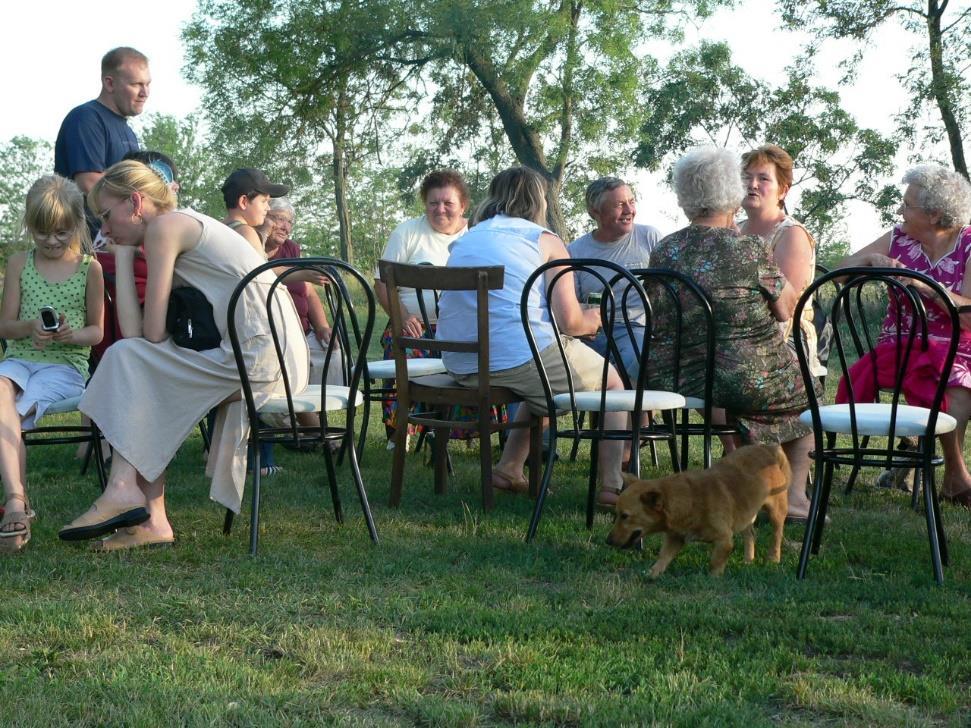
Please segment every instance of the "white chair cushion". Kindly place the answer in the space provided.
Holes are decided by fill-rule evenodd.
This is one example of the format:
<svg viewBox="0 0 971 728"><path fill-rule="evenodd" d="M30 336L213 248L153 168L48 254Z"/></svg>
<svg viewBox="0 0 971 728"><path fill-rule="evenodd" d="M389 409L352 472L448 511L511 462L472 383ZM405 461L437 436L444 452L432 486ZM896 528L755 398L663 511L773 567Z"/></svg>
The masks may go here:
<svg viewBox="0 0 971 728"><path fill-rule="evenodd" d="M68 413L77 411L81 396L77 396L53 403L45 411L45 415Z"/></svg>
<svg viewBox="0 0 971 728"><path fill-rule="evenodd" d="M703 409L705 405L705 401L701 398L689 396L685 396L685 409Z"/></svg>
<svg viewBox="0 0 971 728"><path fill-rule="evenodd" d="M321 397L321 385L310 385L301 392L293 394L293 407L295 412L299 413L320 411ZM335 385L328 385L326 400L324 404L324 411L334 411L346 409L350 400L350 387ZM286 396L282 395L271 398L258 410L262 413L281 413L285 414L289 412ZM355 407L364 403L364 395L359 391L355 391Z"/></svg>
<svg viewBox="0 0 971 728"><path fill-rule="evenodd" d="M407 368L410 376L421 376L446 372L442 359L438 358L407 359ZM396 375L395 360L377 360L368 362L368 374L371 379L394 379Z"/></svg>
<svg viewBox="0 0 971 728"><path fill-rule="evenodd" d="M685 398L681 395L673 392L653 390L643 390L642 410L664 410L679 409L685 407ZM605 405L605 411L612 412L633 412L636 394L635 390L615 390L606 392ZM599 411L601 400L601 391L596 391L575 392L575 400L578 411ZM569 393L554 396L554 405L561 410L569 410L571 405Z"/></svg>
<svg viewBox="0 0 971 728"><path fill-rule="evenodd" d="M858 434L873 436L888 436L892 405L879 403L859 403L855 405ZM900 404L897 408L896 426L894 431L896 436L920 436L925 434L929 412L926 408ZM823 429L828 432L851 433L849 403L821 406L820 415ZM935 431L938 435L953 431L956 427L956 420L951 416L943 412L938 414ZM800 415L800 422L812 427L812 413L807 410Z"/></svg>

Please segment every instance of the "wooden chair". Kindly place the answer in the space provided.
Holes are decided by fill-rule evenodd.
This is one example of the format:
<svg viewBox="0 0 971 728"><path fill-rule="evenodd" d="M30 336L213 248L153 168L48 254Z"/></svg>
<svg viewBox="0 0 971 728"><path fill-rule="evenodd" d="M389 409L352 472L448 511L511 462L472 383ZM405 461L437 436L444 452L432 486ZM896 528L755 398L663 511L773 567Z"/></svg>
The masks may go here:
<svg viewBox="0 0 971 728"><path fill-rule="evenodd" d="M445 267L397 263L381 260L379 264L380 275L387 288L390 301L392 332L392 350L395 363L398 406L391 484L390 504L396 508L400 503L404 478L406 424L411 423L429 428L435 435L433 452L435 493L445 493L447 479L447 447L450 428L457 427L476 431L479 439L481 492L484 510L494 508L491 437L493 433L517 427L531 427L530 488L535 493L538 475L542 433L538 420L522 423L492 423L491 408L496 405L506 405L521 401L520 397L506 388L489 386L490 349L488 291L503 288L504 267ZM477 299L476 341L459 341L406 337L401 334L404 318L399 295L399 288L446 291L475 291ZM409 372L409 361L405 357L406 348L420 348L440 353L459 352L476 354L478 361L479 385L476 389L460 386L448 373L417 376ZM447 415L455 404L475 408L479 418L474 422L450 420ZM411 412L412 403L421 403L422 411Z"/></svg>
<svg viewBox="0 0 971 728"><path fill-rule="evenodd" d="M337 485L337 478L330 443L343 444L370 537L376 543L378 539L354 445L356 411L365 402L359 389L374 325L375 303L373 291L365 277L347 263L338 259L307 257L296 259L276 259L260 266L243 277L230 298L228 313L228 331L241 381L243 398L249 416L253 479L250 533L250 553L255 555L258 546L260 497L260 446L261 442L288 443L298 447L315 442L321 445L316 450L323 459L336 519L339 523L343 523L343 513ZM294 391L284 364L284 344L281 340L276 296L288 296L284 283L292 274L304 270L312 270L326 277L333 294L331 316L333 335L327 348L321 383L312 382L302 391ZM256 288L266 307L270 332L282 374L283 393L257 406L236 327L236 308L240 298L250 286ZM332 357L341 357L343 371L348 375L348 386L327 384L326 372ZM268 287L254 281L263 271L286 268ZM317 425L301 424L296 415L313 412L320 414ZM233 519L232 511L227 510L223 532L229 534ZM328 413L341 413L344 422L329 422ZM262 423L260 415L273 415L273 424Z"/></svg>
<svg viewBox="0 0 971 728"><path fill-rule="evenodd" d="M624 268L610 261L594 259L568 259L548 262L538 267L526 281L521 300L520 311L528 342L543 385L549 420L550 453L555 452L558 437L591 441L591 451L586 514L586 526L593 527L597 482L598 444L604 440L621 440L636 443L646 440L665 440L674 447L674 430L644 431L641 426L641 415L648 410L671 411L685 407L685 398L676 392L645 389L646 362L651 334L650 325L644 328L637 346L641 360L640 373L633 382L626 381L627 389L608 391L606 386L611 359L621 362L621 355L612 336L607 336L608 356L603 358L600 390L582 391L576 389L552 306L550 319L561 362L567 372L568 392L554 392L541 357L537 335L530 323L528 310L536 303L530 299L537 286L548 302L567 272L582 272L593 276L602 283L601 318L604 332L613 332L620 321L621 295L625 307L647 309L647 297L639 281ZM526 541L532 540L537 530L556 457L548 457ZM626 412L631 414L631 429L605 429L604 416L608 413ZM639 473L639 448L634 446L631 453L630 472ZM556 420L563 415L569 416L570 425L561 430ZM549 270L557 270L550 282L542 285ZM589 425L584 424L585 413L590 413Z"/></svg>
<svg viewBox="0 0 971 728"><path fill-rule="evenodd" d="M905 269L861 267L837 270L819 277L802 293L793 318L799 320L810 296L837 279L843 279L829 310L834 332L833 346L836 356L829 356L828 372L843 375L848 402L824 406L819 400L802 337L796 337L796 351L808 395L809 409L799 418L813 429L814 488L797 574L804 579L810 556L819 551L827 513L834 467L841 465L852 466L854 476L861 467L919 468L914 494L923 486L924 508L934 576L939 584L943 582L943 565L948 564L948 553L935 482L935 467L944 461L935 451L937 436L955 430L956 420L940 410L959 340L959 312L944 289L929 276ZM912 390L916 375L909 368L919 357L935 361L943 375L929 370L932 393ZM931 314L949 322L949 339L930 339L927 320ZM918 437L919 447L914 451L893 448L897 436ZM867 309L886 301L890 315L882 326ZM852 365L858 365L853 371L876 380L865 393L849 374ZM909 386L914 393L927 398L924 406L907 405L900 399ZM912 283L921 283L924 293L918 293Z"/></svg>

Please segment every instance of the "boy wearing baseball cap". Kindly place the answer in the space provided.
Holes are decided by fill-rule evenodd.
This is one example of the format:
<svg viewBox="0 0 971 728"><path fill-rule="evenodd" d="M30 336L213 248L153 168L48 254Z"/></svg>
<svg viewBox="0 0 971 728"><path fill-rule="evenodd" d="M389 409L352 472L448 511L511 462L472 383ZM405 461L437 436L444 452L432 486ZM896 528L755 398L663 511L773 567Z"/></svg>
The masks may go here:
<svg viewBox="0 0 971 728"><path fill-rule="evenodd" d="M270 198L282 197L288 194L289 188L285 185L271 183L263 171L253 168L240 168L233 171L226 180L221 189L227 209L227 216L224 221L226 225L240 234L256 250L265 258L264 242L256 229L263 225L268 211Z"/></svg>

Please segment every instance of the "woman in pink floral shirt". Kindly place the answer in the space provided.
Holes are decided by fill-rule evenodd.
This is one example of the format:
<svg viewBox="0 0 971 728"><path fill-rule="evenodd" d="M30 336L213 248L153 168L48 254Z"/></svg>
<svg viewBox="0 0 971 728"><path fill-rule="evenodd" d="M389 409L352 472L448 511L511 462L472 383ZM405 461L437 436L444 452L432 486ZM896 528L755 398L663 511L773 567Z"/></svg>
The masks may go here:
<svg viewBox="0 0 971 728"><path fill-rule="evenodd" d="M971 184L959 173L938 165L924 164L909 170L902 179L907 186L899 211L904 221L869 245L843 260L839 267L858 266L903 267L927 274L943 286L957 306L971 305L971 268L968 264L971 253ZM957 419L957 430L941 437L945 468L941 497L971 510L971 476L963 456L963 443L971 408L971 315L962 315L959 349L948 382L948 412ZM932 337L951 338L943 318L931 316L929 311L928 323Z"/></svg>

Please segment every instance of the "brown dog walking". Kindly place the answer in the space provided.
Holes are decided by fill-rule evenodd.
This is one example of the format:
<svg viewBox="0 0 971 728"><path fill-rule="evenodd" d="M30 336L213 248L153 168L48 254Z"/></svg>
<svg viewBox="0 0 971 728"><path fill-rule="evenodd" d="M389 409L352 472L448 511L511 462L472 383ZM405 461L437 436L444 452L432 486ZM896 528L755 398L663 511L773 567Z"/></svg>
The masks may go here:
<svg viewBox="0 0 971 728"><path fill-rule="evenodd" d="M712 543L710 569L711 575L721 575L732 550L734 534L741 531L744 536L746 563L754 560L755 540L753 524L760 509L765 508L774 531L773 543L768 560L780 562L784 523L788 507L787 489L790 477L790 467L782 448L776 445L753 445L739 448L716 463L708 470L682 472L654 480L644 481L625 474L626 487L618 499L614 525L607 539L608 544L621 548L631 547L645 535L664 532L664 540L658 559L651 569L650 578L656 578L663 573L688 540L695 540Z"/></svg>

